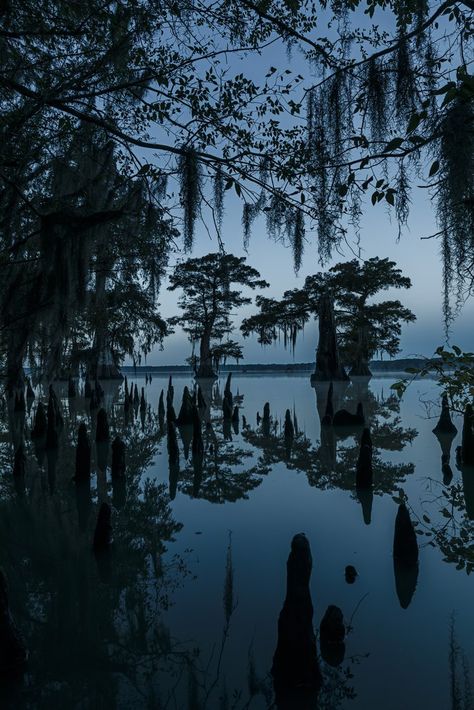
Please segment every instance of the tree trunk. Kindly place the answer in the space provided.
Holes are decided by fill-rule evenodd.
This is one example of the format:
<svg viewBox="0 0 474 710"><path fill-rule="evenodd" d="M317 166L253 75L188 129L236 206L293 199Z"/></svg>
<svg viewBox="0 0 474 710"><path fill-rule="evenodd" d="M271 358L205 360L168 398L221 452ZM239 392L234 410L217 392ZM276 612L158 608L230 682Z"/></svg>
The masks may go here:
<svg viewBox="0 0 474 710"><path fill-rule="evenodd" d="M107 307L106 274L112 272L113 264L107 254L106 248L103 244L98 247L97 260L97 268L95 288L95 303L96 323L94 343L92 360L90 370L90 378L95 379L122 380L123 378L113 358L111 348L109 347L107 333Z"/></svg>
<svg viewBox="0 0 474 710"><path fill-rule="evenodd" d="M25 376L23 368L23 364L26 352L27 332L23 327L19 326L18 328L10 328L8 332L7 361L7 375L6 379L8 397L14 397L16 393L24 390L25 384Z"/></svg>
<svg viewBox="0 0 474 710"><path fill-rule="evenodd" d="M318 316L319 318L319 340L316 352L316 367L315 371L311 377L311 381L343 381L349 379L340 360L338 348L332 297L328 294L324 294L320 299Z"/></svg>
<svg viewBox="0 0 474 710"><path fill-rule="evenodd" d="M372 375L368 363L369 358L368 351L368 340L367 325L360 325L357 332L358 337L356 353L352 367L350 372L350 376L356 376L371 377Z"/></svg>
<svg viewBox="0 0 474 710"><path fill-rule="evenodd" d="M209 378L216 379L217 376L213 368L213 364L212 359L210 343L210 332L206 329L201 337L200 346L200 350L199 367L197 373L197 378Z"/></svg>

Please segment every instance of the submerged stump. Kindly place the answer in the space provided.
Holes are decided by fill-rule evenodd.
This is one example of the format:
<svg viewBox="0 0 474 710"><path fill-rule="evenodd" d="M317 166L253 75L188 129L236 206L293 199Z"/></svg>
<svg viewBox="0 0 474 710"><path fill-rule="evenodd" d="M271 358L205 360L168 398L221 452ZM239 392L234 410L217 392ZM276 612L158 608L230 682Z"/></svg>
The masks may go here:
<svg viewBox="0 0 474 710"><path fill-rule="evenodd" d="M287 563L287 589L285 601L278 622L278 644L274 655L272 669L277 706L283 706L295 691L303 691L310 697L316 699L322 682L318 661L315 635L313 628L313 608L309 586L312 569L312 557L309 543L304 533L294 535Z"/></svg>

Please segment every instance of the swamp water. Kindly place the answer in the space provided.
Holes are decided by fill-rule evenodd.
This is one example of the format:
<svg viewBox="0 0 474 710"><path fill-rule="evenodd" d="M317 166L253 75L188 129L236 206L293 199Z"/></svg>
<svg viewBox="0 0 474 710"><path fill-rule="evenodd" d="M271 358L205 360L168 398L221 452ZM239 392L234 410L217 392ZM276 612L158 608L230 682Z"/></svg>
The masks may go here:
<svg viewBox="0 0 474 710"><path fill-rule="evenodd" d="M459 470L454 461L463 421L454 416L458 432L451 445L452 481L441 472L441 443L432 432L439 414L439 388L429 379L411 385L401 401L389 390L396 374L335 389L335 409L343 406L353 412L360 399L370 423L374 448L374 494L356 495L355 475L360 429L352 433L321 426L328 384L311 387L308 375L233 375L231 388L240 412L240 423L222 428L223 377L203 394L213 401L210 414L215 436L203 434L206 452L202 470L192 466L191 431L178 431L180 467L169 469L165 432L160 433L157 412L160 391L167 388L168 378L154 375L150 385L142 375L128 382L145 388L147 409L124 420L123 387L107 384L104 405L108 412L112 439L118 432L127 444L126 484L110 482L110 447L94 443L94 421L86 398L67 399L67 384L54 385L63 409L64 426L58 451L36 451L29 438L38 395L29 414L3 412L1 457L0 562L8 580L11 611L31 653L23 677L1 681L0 708L177 708L181 710L275 708L270 671L277 642L277 621L286 593L286 563L294 534L305 532L314 558L311 582L315 632L329 604L340 606L347 629L344 660L337 666L319 658L324 682L317 705L292 703L283 707L405 710L470 708L468 676L474 677L474 575L467 574L474 561L474 470ZM395 574L392 552L395 519L399 500L405 499L419 534L419 571ZM93 451L91 486L82 487L73 482L78 422L86 420ZM110 555L96 557L91 548L99 501L111 502L114 545ZM25 478L12 478L12 439L17 442L25 431L27 465ZM290 411L297 432L291 448L285 446L282 433L286 408ZM184 385L193 386L190 376L173 376L174 406L178 414ZM268 430L256 421L269 401L271 422ZM358 574L354 584L346 583L344 569L353 564Z"/></svg>

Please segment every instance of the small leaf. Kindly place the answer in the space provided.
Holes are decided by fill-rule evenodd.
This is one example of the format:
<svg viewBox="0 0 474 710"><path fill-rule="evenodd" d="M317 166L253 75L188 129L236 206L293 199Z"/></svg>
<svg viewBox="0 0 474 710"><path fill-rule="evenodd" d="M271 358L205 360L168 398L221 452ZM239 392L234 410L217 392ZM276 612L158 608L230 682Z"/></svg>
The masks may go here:
<svg viewBox="0 0 474 710"><path fill-rule="evenodd" d="M430 169L429 173L429 177L432 177L439 169L439 161L437 160L435 160L431 166Z"/></svg>
<svg viewBox="0 0 474 710"><path fill-rule="evenodd" d="M410 117L410 119L407 128L407 133L412 133L418 126L421 120L421 116L419 114L415 113Z"/></svg>
<svg viewBox="0 0 474 710"><path fill-rule="evenodd" d="M403 138L397 137L392 140L385 146L384 151L385 152L390 152L394 150L399 148L402 144L403 142Z"/></svg>

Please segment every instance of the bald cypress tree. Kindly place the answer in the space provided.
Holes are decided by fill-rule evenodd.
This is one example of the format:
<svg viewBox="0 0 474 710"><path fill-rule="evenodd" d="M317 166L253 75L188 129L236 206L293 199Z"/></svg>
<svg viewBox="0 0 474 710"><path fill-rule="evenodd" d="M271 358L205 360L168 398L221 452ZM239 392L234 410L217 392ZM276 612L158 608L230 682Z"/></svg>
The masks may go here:
<svg viewBox="0 0 474 710"><path fill-rule="evenodd" d="M235 309L251 302L251 298L242 294L242 286L249 289L264 288L268 286L257 270L247 265L244 257L237 257L231 254L212 253L199 258L190 259L177 265L171 275L169 290L182 289L178 304L183 313L168 320L171 325L180 325L187 334L193 346L198 345L199 349L197 376L204 378L214 378L219 362L227 357L238 359L242 357L241 347L234 341L223 339L233 331L231 314Z"/></svg>

